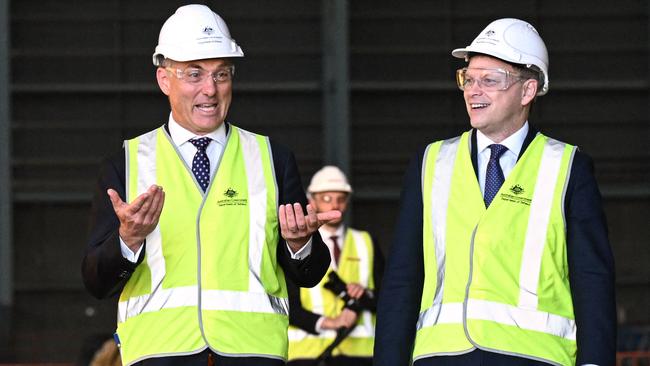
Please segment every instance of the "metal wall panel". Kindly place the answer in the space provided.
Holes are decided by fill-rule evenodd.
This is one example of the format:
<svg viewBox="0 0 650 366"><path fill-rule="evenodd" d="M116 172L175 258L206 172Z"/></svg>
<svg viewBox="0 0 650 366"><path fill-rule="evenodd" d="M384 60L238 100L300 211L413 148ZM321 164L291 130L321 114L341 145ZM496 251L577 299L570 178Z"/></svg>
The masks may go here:
<svg viewBox="0 0 650 366"><path fill-rule="evenodd" d="M550 135L578 145L594 158L596 173L604 193L612 243L618 266L620 324L650 324L647 307L650 290L650 248L647 218L650 214L650 155L647 145L650 136L649 5L642 0L603 1L530 0L487 4L470 1L389 1L355 0L348 3L350 102L349 106L350 176L355 189L352 225L371 231L386 251L391 243L403 171L418 146L455 135L469 127L461 92L455 86L454 71L464 63L450 56L452 48L466 45L492 19L508 16L525 18L537 27L550 49L551 91L536 102L531 122ZM14 276L15 295L9 352L0 353L0 361L74 361L86 336L112 331L115 319L114 302L93 300L82 288L79 269L85 239L90 196L101 158L120 149L121 141L164 123L168 114L168 103L158 90L150 60L160 25L182 1L89 1L23 0L10 2L11 49L11 106ZM247 57L238 61L230 121L247 129L269 135L295 151L305 184L326 159L323 137L323 10L319 1L285 0L264 2L250 1L207 2L225 19Z"/></svg>

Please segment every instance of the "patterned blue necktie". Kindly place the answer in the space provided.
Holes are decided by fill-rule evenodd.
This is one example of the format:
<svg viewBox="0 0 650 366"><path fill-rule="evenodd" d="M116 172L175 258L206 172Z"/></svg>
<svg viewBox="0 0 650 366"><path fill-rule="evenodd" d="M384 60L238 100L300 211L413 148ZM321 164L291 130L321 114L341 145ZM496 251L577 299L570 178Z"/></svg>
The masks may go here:
<svg viewBox="0 0 650 366"><path fill-rule="evenodd" d="M196 178L203 191L205 192L209 184L210 178L210 162L206 152L206 149L212 140L206 136L201 138L188 140L198 149L193 159L192 164L192 171Z"/></svg>
<svg viewBox="0 0 650 366"><path fill-rule="evenodd" d="M504 175L499 162L500 157L508 150L505 146L498 144L493 144L488 146L491 150L491 153L489 161L487 165L485 182L484 197L486 208L488 207L497 193L504 181Z"/></svg>

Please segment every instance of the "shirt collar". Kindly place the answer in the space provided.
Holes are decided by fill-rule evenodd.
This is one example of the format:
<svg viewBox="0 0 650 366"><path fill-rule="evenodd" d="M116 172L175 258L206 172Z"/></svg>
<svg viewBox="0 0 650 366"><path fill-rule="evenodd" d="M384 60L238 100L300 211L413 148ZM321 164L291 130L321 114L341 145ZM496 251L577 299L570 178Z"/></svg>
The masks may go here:
<svg viewBox="0 0 650 366"><path fill-rule="evenodd" d="M508 151L512 152L518 157L520 153L522 147L529 130L529 126L527 120L522 127L517 131L499 143L500 144L508 148ZM477 150L479 154L483 153L490 145L495 143L491 140L480 131L476 129L477 135Z"/></svg>
<svg viewBox="0 0 650 366"><path fill-rule="evenodd" d="M185 143L194 138L201 137L208 137L220 144L225 146L226 134L226 130L225 123L223 123L215 130L205 135L201 136L197 135L181 126L179 123L174 120L171 113L170 113L168 125L170 134L172 140L176 146L180 146Z"/></svg>
<svg viewBox="0 0 650 366"><path fill-rule="evenodd" d="M328 239L332 237L333 236L337 236L337 242L339 247L342 248L344 237L345 229L345 225L341 224L341 226L340 224L334 233L333 233L329 231L324 228L324 225L319 228L319 232L322 238L324 239Z"/></svg>

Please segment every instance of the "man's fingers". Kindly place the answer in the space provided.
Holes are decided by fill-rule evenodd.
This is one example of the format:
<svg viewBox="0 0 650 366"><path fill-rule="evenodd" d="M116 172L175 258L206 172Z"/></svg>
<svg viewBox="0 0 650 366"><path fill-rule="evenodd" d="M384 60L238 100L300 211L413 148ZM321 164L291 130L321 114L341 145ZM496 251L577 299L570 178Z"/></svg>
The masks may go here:
<svg viewBox="0 0 650 366"><path fill-rule="evenodd" d="M310 204L306 205L307 211L307 215L305 218L308 227L310 231L314 231L318 229L319 225L318 224L318 220L315 208Z"/></svg>
<svg viewBox="0 0 650 366"><path fill-rule="evenodd" d="M161 188L156 190L156 191L152 198L150 205L145 213L144 222L146 224L152 224L157 222L160 214L162 210L162 203L164 200L164 192ZM143 204L143 210L146 208Z"/></svg>
<svg viewBox="0 0 650 366"><path fill-rule="evenodd" d="M296 221L295 215L294 212L292 204L288 204L284 207L286 207L285 211L286 215L286 226L288 230L289 231L293 233L297 232Z"/></svg>
<svg viewBox="0 0 650 366"><path fill-rule="evenodd" d="M161 192L162 197L159 203L156 215L157 219L156 220L160 217L162 210L164 206L165 197L165 193L162 189Z"/></svg>
<svg viewBox="0 0 650 366"><path fill-rule="evenodd" d="M295 214L296 226L299 231L303 231L307 228L305 218L301 205L298 203L294 203L293 206L294 212Z"/></svg>
<svg viewBox="0 0 650 366"><path fill-rule="evenodd" d="M278 215L280 223L281 230L283 237L287 237L290 231L287 217L287 213L290 209L291 205L280 205Z"/></svg>
<svg viewBox="0 0 650 366"><path fill-rule="evenodd" d="M145 192L137 197L130 204L126 205L126 213L130 215L133 215L137 213L141 209L144 204L150 200L150 196L148 192Z"/></svg>
<svg viewBox="0 0 650 366"><path fill-rule="evenodd" d="M286 226L286 213L285 206L280 204L278 212L278 216L281 228L285 228Z"/></svg>
<svg viewBox="0 0 650 366"><path fill-rule="evenodd" d="M141 217L146 217L146 215L151 206L154 199L155 194L148 191L140 195L145 197L144 198L141 203L139 208L136 208L135 201L134 204L129 205L128 209L129 213L133 214L137 214Z"/></svg>
<svg viewBox="0 0 650 366"><path fill-rule="evenodd" d="M319 226L324 224L330 221L335 220L341 218L341 212L337 210L333 210L329 211L323 212L317 214L317 218L319 223Z"/></svg>
<svg viewBox="0 0 650 366"><path fill-rule="evenodd" d="M355 283L351 283L347 285L347 291L350 297L357 299L361 297L362 296L364 292L364 288L360 285Z"/></svg>
<svg viewBox="0 0 650 366"><path fill-rule="evenodd" d="M146 214L151 206L154 196L163 188L156 185L151 185L147 190L147 191L138 196L136 199L127 206L127 212L129 215L142 214Z"/></svg>

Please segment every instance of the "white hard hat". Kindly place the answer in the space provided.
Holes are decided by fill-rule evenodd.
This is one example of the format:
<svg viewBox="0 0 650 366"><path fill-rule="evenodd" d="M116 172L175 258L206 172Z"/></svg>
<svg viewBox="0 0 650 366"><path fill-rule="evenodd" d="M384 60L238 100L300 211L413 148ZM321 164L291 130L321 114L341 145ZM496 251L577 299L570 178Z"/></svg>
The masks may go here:
<svg viewBox="0 0 650 366"><path fill-rule="evenodd" d="M167 58L177 61L186 61L215 58L244 57L243 51L231 37L228 27L222 18L207 6L194 4L180 7L167 20L163 25L160 31L158 44L153 55L153 64L160 67L160 59Z"/></svg>
<svg viewBox="0 0 650 366"><path fill-rule="evenodd" d="M313 175L308 190L309 193L329 192L344 192L351 193L352 189L345 175L338 167L329 165L331 166L325 166Z"/></svg>
<svg viewBox="0 0 650 366"><path fill-rule="evenodd" d="M493 21L467 47L454 49L451 54L455 57L467 59L468 53L477 53L489 55L511 63L522 64L529 68L534 65L541 74L543 85L537 92L538 96L544 95L548 91L549 85L548 67L549 63L547 49L541 37L533 26L522 20L511 18L504 18Z"/></svg>

